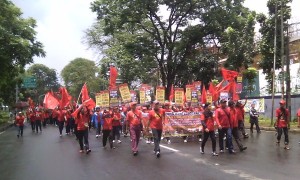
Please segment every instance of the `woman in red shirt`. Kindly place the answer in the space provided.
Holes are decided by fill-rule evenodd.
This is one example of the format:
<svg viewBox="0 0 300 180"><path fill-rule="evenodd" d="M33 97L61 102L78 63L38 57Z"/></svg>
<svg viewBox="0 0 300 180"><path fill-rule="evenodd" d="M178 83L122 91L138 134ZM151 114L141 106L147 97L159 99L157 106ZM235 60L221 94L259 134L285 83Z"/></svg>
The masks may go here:
<svg viewBox="0 0 300 180"><path fill-rule="evenodd" d="M24 124L25 117L22 112L19 112L17 116L16 115L15 124L19 127L17 137L19 138L20 135L22 137L23 136L23 132Z"/></svg>
<svg viewBox="0 0 300 180"><path fill-rule="evenodd" d="M121 143L120 136L121 119L121 115L119 111L119 108L118 107L114 107L113 110L113 115L112 113L113 120L112 124L113 130L112 129L113 133L113 140L114 142L116 137L117 138L117 142L120 143Z"/></svg>
<svg viewBox="0 0 300 180"><path fill-rule="evenodd" d="M77 126L77 137L79 141L80 149L80 153L83 153L83 143L84 143L86 150L86 154L89 154L91 151L89 147L88 134L89 123L90 115L89 111L86 106L82 106L78 108L80 108L80 112L78 114L76 118Z"/></svg>
<svg viewBox="0 0 300 180"><path fill-rule="evenodd" d="M216 151L216 140L214 128L215 119L213 115L212 108L211 104L210 103L206 103L204 107L204 111L202 115L201 113L201 123L203 127L203 140L201 144L200 151L201 154L204 154L204 148L207 141L210 136L212 143L212 155L214 156L218 156L217 152Z"/></svg>
<svg viewBox="0 0 300 180"><path fill-rule="evenodd" d="M103 131L103 138L102 140L103 144L103 148L106 148L107 140L109 140L110 147L111 149L115 149L115 147L113 145L113 131L112 133L113 125L113 116L109 111L105 110L104 109L103 116L103 124L102 129L103 127L102 133Z"/></svg>
<svg viewBox="0 0 300 180"><path fill-rule="evenodd" d="M42 131L42 124L43 114L41 110L41 108L37 108L37 110L35 114L35 121L36 133L38 133L39 128L41 133Z"/></svg>

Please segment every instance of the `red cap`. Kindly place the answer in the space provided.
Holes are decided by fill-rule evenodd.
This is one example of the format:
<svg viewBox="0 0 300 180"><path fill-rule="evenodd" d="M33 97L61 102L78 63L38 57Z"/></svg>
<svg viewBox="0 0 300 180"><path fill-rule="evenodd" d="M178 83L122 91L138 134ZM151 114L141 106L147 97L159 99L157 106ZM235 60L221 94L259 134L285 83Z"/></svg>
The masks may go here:
<svg viewBox="0 0 300 180"><path fill-rule="evenodd" d="M283 99L282 101L281 99L280 104L286 104L286 103Z"/></svg>

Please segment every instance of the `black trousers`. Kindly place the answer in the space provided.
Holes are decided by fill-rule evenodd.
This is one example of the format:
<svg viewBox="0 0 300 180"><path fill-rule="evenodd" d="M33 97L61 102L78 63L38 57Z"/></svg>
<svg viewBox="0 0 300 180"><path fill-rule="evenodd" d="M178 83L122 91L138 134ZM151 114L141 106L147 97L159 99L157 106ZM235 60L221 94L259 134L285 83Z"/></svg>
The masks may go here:
<svg viewBox="0 0 300 180"><path fill-rule="evenodd" d="M96 133L97 135L101 135L101 125L102 127L101 122L96 122L97 124L97 129Z"/></svg>
<svg viewBox="0 0 300 180"><path fill-rule="evenodd" d="M77 124L74 123L74 133L76 137L76 139L78 139L78 135Z"/></svg>
<svg viewBox="0 0 300 180"><path fill-rule="evenodd" d="M89 148L88 133L88 129L85 130L78 130L77 133L78 138L80 147L80 150L84 150L84 145L87 151Z"/></svg>
<svg viewBox="0 0 300 180"><path fill-rule="evenodd" d="M162 130L160 129L152 129L152 132L154 140L154 151L156 152L160 152L160 145L159 147L160 143L162 134Z"/></svg>
<svg viewBox="0 0 300 180"><path fill-rule="evenodd" d="M54 125L58 125L58 119L57 118L53 118L53 123Z"/></svg>
<svg viewBox="0 0 300 180"><path fill-rule="evenodd" d="M62 133L64 126L64 121L58 121L59 132L61 136L62 134Z"/></svg>
<svg viewBox="0 0 300 180"><path fill-rule="evenodd" d="M112 130L104 130L102 131L103 133L103 138L102 139L103 147L105 147L107 143L107 140L109 140L110 148L113 148L113 139Z"/></svg>
<svg viewBox="0 0 300 180"><path fill-rule="evenodd" d="M66 133L70 133L70 128L71 130L70 125L71 119L68 119L66 123Z"/></svg>
<svg viewBox="0 0 300 180"><path fill-rule="evenodd" d="M288 145L289 144L288 129L287 127L282 127L284 128L277 128L277 137L278 143L280 141L282 134L283 131L285 138L285 144Z"/></svg>
<svg viewBox="0 0 300 180"><path fill-rule="evenodd" d="M120 140L120 130L119 126L113 126L113 139L114 141L116 137L117 140Z"/></svg>
<svg viewBox="0 0 300 180"><path fill-rule="evenodd" d="M260 132L260 128L258 123L258 119L254 119L256 120L253 119L251 120L250 121L250 131L252 134L253 130L253 126L255 123L256 129L257 130L255 131Z"/></svg>
<svg viewBox="0 0 300 180"><path fill-rule="evenodd" d="M47 122L48 124L49 119L47 118L45 118L42 124L43 124L43 127L46 127Z"/></svg>
<svg viewBox="0 0 300 180"><path fill-rule="evenodd" d="M215 133L214 131L210 131L208 132L204 131L203 134L203 139L201 145L202 151L204 151L204 148L207 141L209 137L210 137L210 138L212 142L212 151L215 152L216 152L216 140Z"/></svg>
<svg viewBox="0 0 300 180"><path fill-rule="evenodd" d="M37 133L39 128L41 132L42 130L42 125L41 120L36 120L35 123L36 131Z"/></svg>
<svg viewBox="0 0 300 180"><path fill-rule="evenodd" d="M32 131L35 131L35 122L33 121L31 121L31 125Z"/></svg>
<svg viewBox="0 0 300 180"><path fill-rule="evenodd" d="M242 134L244 137L246 135L244 123L244 120L239 120L238 122L238 126L239 130Z"/></svg>
<svg viewBox="0 0 300 180"><path fill-rule="evenodd" d="M241 140L239 136L239 131L238 127L234 127L232 130L232 135L236 142L240 150L244 147L243 146Z"/></svg>
<svg viewBox="0 0 300 180"><path fill-rule="evenodd" d="M18 135L24 136L23 135L23 130L24 126L19 126L18 131Z"/></svg>

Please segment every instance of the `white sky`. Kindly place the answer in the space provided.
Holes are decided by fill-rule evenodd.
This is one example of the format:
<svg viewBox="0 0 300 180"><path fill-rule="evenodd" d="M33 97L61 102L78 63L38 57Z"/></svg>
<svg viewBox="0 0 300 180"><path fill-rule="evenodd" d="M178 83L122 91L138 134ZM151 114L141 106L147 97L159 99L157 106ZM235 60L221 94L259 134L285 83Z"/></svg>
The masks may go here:
<svg viewBox="0 0 300 180"><path fill-rule="evenodd" d="M68 64L72 60L78 57L86 58L91 60L98 61L99 54L97 54L93 51L87 49L87 46L82 43L84 33L83 31L90 27L96 18L96 14L91 12L90 7L90 3L94 0L11 0L19 7L20 7L25 17L32 17L37 20L37 26L36 31L38 32L37 37L38 41L42 42L45 50L47 54L46 58L35 58L35 63L40 63L57 70L59 74L64 66ZM245 6L258 12L267 13L266 0L245 0ZM292 7L292 22L300 22L300 0L293 0Z"/></svg>

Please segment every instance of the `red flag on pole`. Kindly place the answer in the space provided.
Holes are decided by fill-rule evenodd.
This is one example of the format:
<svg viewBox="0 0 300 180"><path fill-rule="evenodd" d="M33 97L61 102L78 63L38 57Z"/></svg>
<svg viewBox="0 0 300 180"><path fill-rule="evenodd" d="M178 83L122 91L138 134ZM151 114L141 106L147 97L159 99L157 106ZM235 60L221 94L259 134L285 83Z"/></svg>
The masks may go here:
<svg viewBox="0 0 300 180"><path fill-rule="evenodd" d="M60 90L61 98L60 103L60 107L62 107L62 108L69 105L72 98L68 93L67 89L64 87L60 87L59 92Z"/></svg>
<svg viewBox="0 0 300 180"><path fill-rule="evenodd" d="M240 100L240 98L236 91L236 82L233 82L232 87L232 92L233 96L232 97L234 101L236 101Z"/></svg>
<svg viewBox="0 0 300 180"><path fill-rule="evenodd" d="M169 95L169 101L172 102L174 97L174 85L172 84Z"/></svg>
<svg viewBox="0 0 300 180"><path fill-rule="evenodd" d="M203 85L201 97L201 103L204 104L207 102L207 95L205 86Z"/></svg>
<svg viewBox="0 0 300 180"><path fill-rule="evenodd" d="M85 83L82 88L81 93L81 95L82 103L89 99L90 99L88 92L87 86L86 83Z"/></svg>
<svg viewBox="0 0 300 180"><path fill-rule="evenodd" d="M234 80L234 77L235 79L238 75L238 72L234 71L231 71L224 68L221 69L221 70L223 78L224 78L224 80L230 81Z"/></svg>
<svg viewBox="0 0 300 180"><path fill-rule="evenodd" d="M116 81L118 74L117 68L114 66L110 66L110 82L109 87L111 88L115 88L116 86Z"/></svg>
<svg viewBox="0 0 300 180"><path fill-rule="evenodd" d="M209 84L209 91L212 96L215 92L215 87L211 81Z"/></svg>
<svg viewBox="0 0 300 180"><path fill-rule="evenodd" d="M60 104L57 98L55 98L51 92L49 92L45 95L43 103L46 109L54 109Z"/></svg>
<svg viewBox="0 0 300 180"><path fill-rule="evenodd" d="M89 110L93 110L95 108L96 104L92 98L90 98L84 102L83 101L83 105L87 107Z"/></svg>

